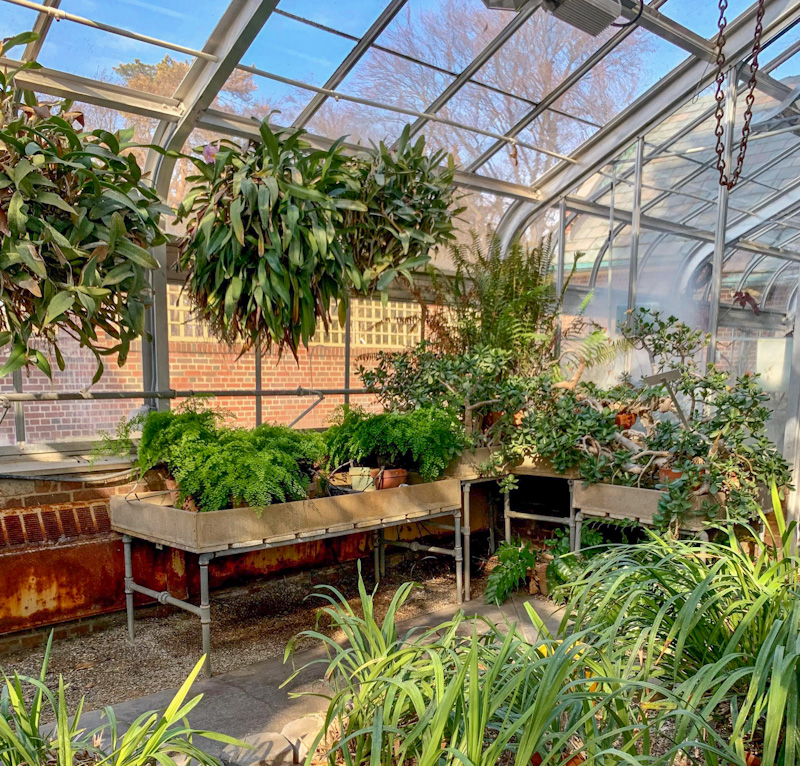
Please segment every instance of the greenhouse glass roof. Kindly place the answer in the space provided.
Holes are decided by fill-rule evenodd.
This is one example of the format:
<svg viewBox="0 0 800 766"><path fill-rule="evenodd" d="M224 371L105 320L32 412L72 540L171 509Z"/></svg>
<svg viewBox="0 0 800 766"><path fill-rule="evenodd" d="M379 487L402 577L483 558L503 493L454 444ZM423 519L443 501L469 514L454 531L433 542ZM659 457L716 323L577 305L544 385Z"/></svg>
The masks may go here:
<svg viewBox="0 0 800 766"><path fill-rule="evenodd" d="M320 144L345 135L350 143L393 142L407 123L433 147L452 151L460 167L458 182L470 190L466 223L491 223L509 238L532 228L538 233L552 227L554 206L563 199L573 222L572 239L593 256L588 285L607 278L602 265L609 249L619 251L634 214L637 139L642 138L639 264L645 286L653 263L660 273L667 258L678 290L692 283L713 250L718 188L713 128L714 41L719 17L715 1L653 0L640 9L638 0L622 0L623 23L594 37L563 22L532 0L517 13L490 9L480 0L236 0L226 6L217 0L117 0L0 0L0 36L35 30L40 37L25 48L21 60L38 60L43 68L20 74L22 84L46 96L75 98L87 113L87 123L134 128L137 141L185 151L222 136L257 137L257 121L269 116L276 125L304 127ZM734 281L761 279L786 311L796 293L779 287L792 279L800 253L800 183L797 179L800 1L766 0L753 132L742 179L729 198L726 263L748 254ZM729 66L738 66L740 92L745 90L757 7L740 0L729 1L726 54ZM143 158L159 190L173 201L180 198L186 166L152 151ZM738 129L744 98L739 99Z"/></svg>

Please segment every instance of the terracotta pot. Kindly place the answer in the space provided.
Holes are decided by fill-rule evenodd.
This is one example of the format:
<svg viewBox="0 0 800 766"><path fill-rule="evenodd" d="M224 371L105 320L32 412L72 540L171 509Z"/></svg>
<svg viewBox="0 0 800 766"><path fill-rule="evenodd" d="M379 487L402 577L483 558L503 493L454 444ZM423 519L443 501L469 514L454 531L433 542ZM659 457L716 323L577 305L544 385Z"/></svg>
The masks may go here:
<svg viewBox="0 0 800 766"><path fill-rule="evenodd" d="M408 473L406 469L371 469L371 475L376 488L380 490L384 489L395 488L403 484L407 483Z"/></svg>
<svg viewBox="0 0 800 766"><path fill-rule="evenodd" d="M659 483L665 483L677 480L683 476L683 472L674 470L668 467L661 467L658 471Z"/></svg>
<svg viewBox="0 0 800 766"><path fill-rule="evenodd" d="M633 427L639 417L635 413L620 412L615 415L615 424L622 430L627 430Z"/></svg>
<svg viewBox="0 0 800 766"><path fill-rule="evenodd" d="M482 431L485 432L495 424L503 416L504 412L502 411L491 411L484 416L482 422Z"/></svg>

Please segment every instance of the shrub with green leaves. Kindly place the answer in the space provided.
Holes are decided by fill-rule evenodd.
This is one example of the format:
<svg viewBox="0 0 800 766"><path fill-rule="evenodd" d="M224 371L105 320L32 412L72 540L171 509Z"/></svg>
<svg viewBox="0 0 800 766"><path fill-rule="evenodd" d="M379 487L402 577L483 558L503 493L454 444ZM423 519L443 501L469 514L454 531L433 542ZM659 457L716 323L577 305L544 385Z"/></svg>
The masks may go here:
<svg viewBox="0 0 800 766"><path fill-rule="evenodd" d="M221 340L248 348L258 343L265 349L289 350L296 355L300 344L308 345L320 320L327 331L335 307L343 324L351 291L365 294L386 288L397 275L412 280L412 270L427 263L429 248L453 238L453 216L457 215L453 160L441 151L426 156L424 138L412 144L406 135L392 151L383 145L352 155L345 153L340 139L325 150L313 150L301 130L273 130L266 120L260 125L261 143L252 142L244 148L229 139L207 146L203 158L192 158L200 174L188 178L192 187L178 210L178 219L186 222L187 236L179 243L181 267L188 272L187 288L197 313Z"/></svg>
<svg viewBox="0 0 800 766"><path fill-rule="evenodd" d="M60 345L68 337L91 351L98 361L93 383L103 374L102 357L113 356L119 365L124 365L132 342L144 333L145 309L151 301L148 273L159 265L148 249L167 241L158 221L162 213L171 212L161 202L130 151L133 131L84 130L84 116L67 101L50 104L38 103L33 93L22 91L22 103L16 104L15 74L20 70L0 73L0 303L0 348L7 347L10 355L0 370L1 377L32 363L48 376L52 376L52 357L61 371L66 365ZM0 43L0 55L37 37L30 32ZM30 62L25 69L38 67Z"/></svg>
<svg viewBox="0 0 800 766"><path fill-rule="evenodd" d="M356 408L346 410L325 435L330 468L335 468L349 462L370 467L397 468L418 471L424 481L433 481L440 477L451 460L462 452L467 442L462 426L448 410L427 407L403 413L391 412L372 415Z"/></svg>
<svg viewBox="0 0 800 766"><path fill-rule="evenodd" d="M164 464L178 484L181 502L191 496L200 511L210 511L242 505L260 509L270 504L306 498L312 470L323 459L324 451L322 436L315 432L300 432L283 426L263 425L251 430L230 428L220 424L225 415L216 410L191 402L178 410L150 413L144 421L139 449L139 461L142 472L158 464Z"/></svg>

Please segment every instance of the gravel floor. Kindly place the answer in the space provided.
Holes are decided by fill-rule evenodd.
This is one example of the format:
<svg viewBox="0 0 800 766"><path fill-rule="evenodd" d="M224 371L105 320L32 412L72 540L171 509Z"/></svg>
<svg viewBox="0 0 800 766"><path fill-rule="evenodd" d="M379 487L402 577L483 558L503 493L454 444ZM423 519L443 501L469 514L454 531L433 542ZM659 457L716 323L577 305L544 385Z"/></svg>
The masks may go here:
<svg viewBox="0 0 800 766"><path fill-rule="evenodd" d="M136 621L137 639L133 646L128 642L124 614L120 614L116 623L102 632L58 641L53 646L47 681L51 688L55 687L60 673L68 685L67 694L69 708L73 711L81 696L85 696L85 709L90 710L179 686L201 654L199 619L187 613L178 612L165 616L148 615L148 610L139 610ZM320 600L307 598L314 588L306 581L288 580L270 581L243 588L215 592L212 597L212 639L215 675L260 661L282 656L288 640L301 631L315 627ZM384 613L395 590L402 583L411 580L420 584L398 615L401 620L442 608L455 602L455 581L453 563L440 557L412 556L389 568L376 598L376 608L380 616ZM38 675L44 653L43 647L0 656L0 666L6 674ZM353 604L357 600L357 582L354 567L342 567L331 577L322 578L335 584ZM476 572L472 580L472 598L480 598L485 586L485 578Z"/></svg>

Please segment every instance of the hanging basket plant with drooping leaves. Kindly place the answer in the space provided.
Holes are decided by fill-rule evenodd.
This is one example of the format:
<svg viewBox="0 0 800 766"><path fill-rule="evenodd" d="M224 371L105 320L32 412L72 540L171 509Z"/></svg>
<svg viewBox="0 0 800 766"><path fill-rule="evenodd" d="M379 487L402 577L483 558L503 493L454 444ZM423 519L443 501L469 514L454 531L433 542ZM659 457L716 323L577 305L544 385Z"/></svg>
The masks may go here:
<svg viewBox="0 0 800 766"><path fill-rule="evenodd" d="M60 345L66 337L89 349L98 361L93 383L103 374L102 356L115 356L119 365L124 364L132 342L144 333L144 313L150 299L148 272L159 265L147 249L167 241L159 225L159 215L169 211L146 181L134 156L128 149L132 131L83 131L83 116L66 101L50 105L38 103L32 92L22 91L23 103L17 106L14 79L19 70L0 71L0 323L0 349L10 349L0 377L32 363L51 378L53 356L59 369L66 368ZM28 32L0 43L0 55L37 37ZM36 68L31 62L21 68Z"/></svg>
<svg viewBox="0 0 800 766"><path fill-rule="evenodd" d="M444 153L424 157L424 142L411 145L406 138L398 153L381 146L351 156L343 150L341 138L325 150L313 150L301 130L273 130L266 120L260 125L261 143L252 142L245 148L225 139L206 147L203 158L191 158L200 173L189 179L193 186L178 210L178 218L186 222L187 234L180 244L180 266L187 271L187 289L199 317L206 321L219 340L248 349L259 343L262 349L290 350L296 356L301 344L308 345L320 320L327 331L333 307L338 306L339 321L343 323L351 291L366 294L377 288L383 290L397 274L411 279L411 270L426 263L429 248L453 237L453 163L441 168Z"/></svg>
<svg viewBox="0 0 800 766"><path fill-rule="evenodd" d="M461 196L454 184L456 166L453 156L442 149L427 155L425 138L421 136L413 143L411 139L410 126L406 125L392 148L382 142L358 155L361 185L360 199L365 205L365 210L349 210L344 213L345 223L342 233L348 250L353 253L355 270L351 273L354 289L359 292L384 291L399 275L410 279L410 271L427 264L430 259L429 253L433 248L455 241L454 221L465 209L458 206Z"/></svg>

